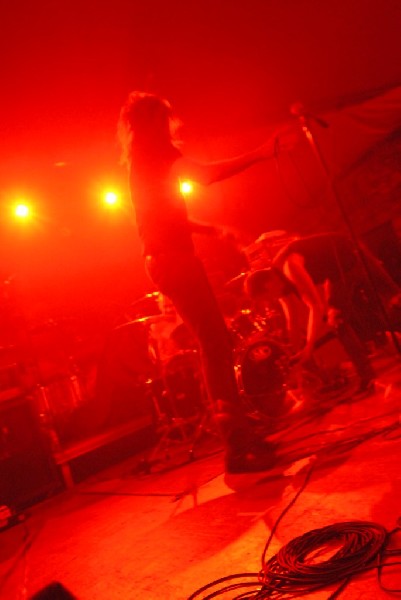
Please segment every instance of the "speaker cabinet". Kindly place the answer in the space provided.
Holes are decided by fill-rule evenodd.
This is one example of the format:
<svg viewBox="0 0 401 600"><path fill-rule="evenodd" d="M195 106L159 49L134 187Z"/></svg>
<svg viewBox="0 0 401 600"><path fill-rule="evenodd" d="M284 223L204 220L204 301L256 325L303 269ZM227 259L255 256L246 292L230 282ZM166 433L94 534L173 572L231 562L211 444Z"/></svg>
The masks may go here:
<svg viewBox="0 0 401 600"><path fill-rule="evenodd" d="M61 488L61 483L57 468L54 463L48 441L42 430L39 415L36 410L34 400L28 396L18 396L11 399L0 401L0 503L18 511L50 496Z"/></svg>

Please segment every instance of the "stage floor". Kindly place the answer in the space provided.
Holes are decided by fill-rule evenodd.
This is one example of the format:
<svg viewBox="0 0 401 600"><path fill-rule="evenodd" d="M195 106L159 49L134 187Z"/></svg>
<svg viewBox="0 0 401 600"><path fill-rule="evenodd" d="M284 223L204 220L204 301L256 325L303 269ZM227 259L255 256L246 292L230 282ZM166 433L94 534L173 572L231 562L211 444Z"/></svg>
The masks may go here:
<svg viewBox="0 0 401 600"><path fill-rule="evenodd" d="M186 447L172 447L169 459L155 466L149 475L137 471L139 457L135 456L78 484L73 488L29 509L23 522L1 531L0 562L1 599L24 600L54 580L60 582L80 600L183 600L216 597L212 593L231 583L226 581L198 595L194 594L198 588L228 575L260 572L265 545L274 526L274 534L267 552L267 560L293 539L312 530L344 522L360 521L378 523L390 532L401 517L401 358L393 348L385 348L374 359L378 372L378 384L375 394L361 398L332 394L294 413L271 437L278 447L278 463L274 470L258 483L240 477L225 481L221 448L213 436L199 443L195 460L188 464ZM340 596L346 599L374 599L390 597L379 585L377 569L373 568L364 573L355 573ZM388 587L401 589L401 566L382 570L382 583ZM217 597L234 599L246 592L256 598L257 580L255 576L247 579L255 588L232 589ZM328 599L338 585L331 585L303 597ZM328 555L314 560L329 560Z"/></svg>

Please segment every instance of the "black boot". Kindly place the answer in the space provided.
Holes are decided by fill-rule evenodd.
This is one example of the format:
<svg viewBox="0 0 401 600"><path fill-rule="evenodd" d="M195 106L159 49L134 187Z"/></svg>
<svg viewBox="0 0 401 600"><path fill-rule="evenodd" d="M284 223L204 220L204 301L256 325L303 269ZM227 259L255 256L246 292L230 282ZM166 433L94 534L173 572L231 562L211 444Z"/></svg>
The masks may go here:
<svg viewBox="0 0 401 600"><path fill-rule="evenodd" d="M228 403L221 402L219 405L216 415L216 419L224 440L225 448L225 467L226 473L235 474L263 472L273 469L277 461L274 446L256 434L255 430L249 423L246 415L235 409Z"/></svg>

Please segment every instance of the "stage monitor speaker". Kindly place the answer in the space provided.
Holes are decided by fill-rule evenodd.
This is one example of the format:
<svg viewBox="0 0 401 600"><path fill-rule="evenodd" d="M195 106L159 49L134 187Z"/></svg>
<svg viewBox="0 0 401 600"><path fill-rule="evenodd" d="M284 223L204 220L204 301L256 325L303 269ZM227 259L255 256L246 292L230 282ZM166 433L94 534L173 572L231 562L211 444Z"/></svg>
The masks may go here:
<svg viewBox="0 0 401 600"><path fill-rule="evenodd" d="M34 399L29 396L18 396L0 402L0 505L5 505L16 511L24 509L60 490L62 486L60 477L52 456L49 443L42 430L40 418L35 406Z"/></svg>

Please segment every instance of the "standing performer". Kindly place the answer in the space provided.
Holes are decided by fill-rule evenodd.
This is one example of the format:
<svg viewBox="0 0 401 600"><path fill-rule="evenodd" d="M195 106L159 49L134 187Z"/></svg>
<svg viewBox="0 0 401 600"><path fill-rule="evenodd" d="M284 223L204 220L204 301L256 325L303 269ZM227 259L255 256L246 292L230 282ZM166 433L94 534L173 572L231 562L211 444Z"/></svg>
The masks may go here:
<svg viewBox="0 0 401 600"><path fill-rule="evenodd" d="M277 144L277 134L256 150L231 159L205 164L184 158L178 146L176 135L177 124L170 105L166 100L154 94L136 91L130 94L120 113L119 130L125 162L128 166L132 199L135 209L138 232L142 242L147 272L159 291L170 298L179 314L199 344L207 391L212 402L224 443L226 472L235 473L257 472L271 468L275 461L274 451L265 441L257 438L247 421L239 397L235 375L231 341L222 315L203 266L194 251L192 233L201 231L200 227L189 220L185 203L179 187L180 180L189 179L204 185L219 181L241 172L259 162L273 157ZM280 147L285 149L294 144L294 135L284 134L280 138Z"/></svg>

